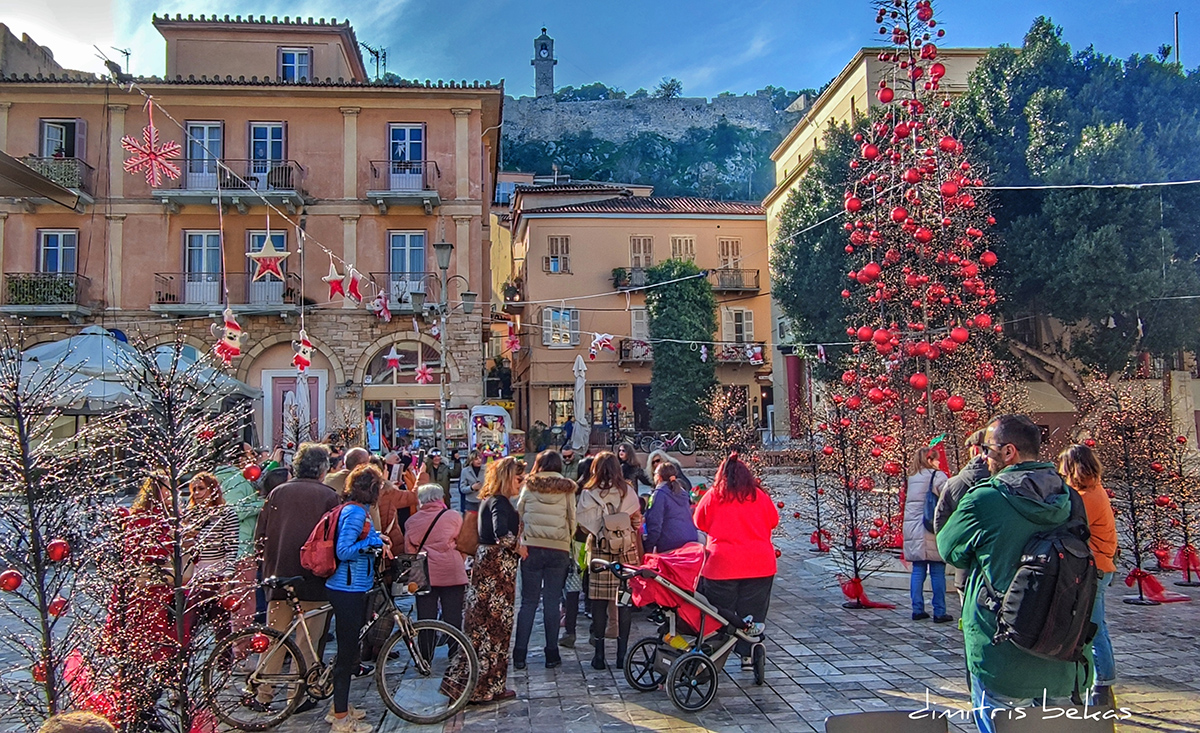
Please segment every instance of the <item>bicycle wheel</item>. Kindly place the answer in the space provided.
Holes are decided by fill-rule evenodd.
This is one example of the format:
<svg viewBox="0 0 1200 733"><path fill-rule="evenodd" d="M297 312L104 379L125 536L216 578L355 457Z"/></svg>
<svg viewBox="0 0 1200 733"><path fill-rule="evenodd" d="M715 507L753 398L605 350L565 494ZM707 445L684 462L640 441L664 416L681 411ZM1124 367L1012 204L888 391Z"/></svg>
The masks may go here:
<svg viewBox="0 0 1200 733"><path fill-rule="evenodd" d="M667 688L668 696L677 707L686 712L697 712L704 709L715 699L718 683L718 669L710 658L700 653L693 653L681 657L672 664L668 674Z"/></svg>
<svg viewBox="0 0 1200 733"><path fill-rule="evenodd" d="M637 448L640 452L645 453L651 452L651 446L655 439L654 433L643 433L638 437L636 445Z"/></svg>
<svg viewBox="0 0 1200 733"><path fill-rule="evenodd" d="M666 448L666 444L663 440L659 439L652 440L649 450L649 452L660 450L664 450Z"/></svg>
<svg viewBox="0 0 1200 733"><path fill-rule="evenodd" d="M624 667L624 675L630 686L639 691L648 692L656 689L664 682L666 675L656 670L657 650L660 641L658 637L647 637L636 642L627 654Z"/></svg>
<svg viewBox="0 0 1200 733"><path fill-rule="evenodd" d="M478 680L479 664L476 652L463 632L445 622L433 620L411 621L412 635L402 628L385 642L378 655L375 676L378 691L389 710L404 720L419 724L432 724L446 720L457 713L468 703ZM443 683L447 674L454 665L457 679L464 679L460 665L465 665L465 685Z"/></svg>
<svg viewBox="0 0 1200 733"><path fill-rule="evenodd" d="M692 455L695 451L695 442L681 435L676 445L677 450L683 455Z"/></svg>
<svg viewBox="0 0 1200 733"><path fill-rule="evenodd" d="M304 697L307 668L299 647L276 630L260 626L252 626L219 642L202 668L202 684L205 702L222 722L239 730L262 731L277 725L292 715Z"/></svg>
<svg viewBox="0 0 1200 733"><path fill-rule="evenodd" d="M751 655L753 670L754 683L761 686L765 681L765 670L766 659L765 646L760 643L753 646Z"/></svg>

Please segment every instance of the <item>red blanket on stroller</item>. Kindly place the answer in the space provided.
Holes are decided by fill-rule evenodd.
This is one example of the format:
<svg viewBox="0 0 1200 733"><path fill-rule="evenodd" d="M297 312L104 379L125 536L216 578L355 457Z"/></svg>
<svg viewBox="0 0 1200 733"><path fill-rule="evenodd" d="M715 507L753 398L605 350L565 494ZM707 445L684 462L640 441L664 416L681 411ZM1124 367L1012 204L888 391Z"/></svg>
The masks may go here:
<svg viewBox="0 0 1200 733"><path fill-rule="evenodd" d="M646 553L641 567L653 570L665 579L689 593L687 600L656 581L635 576L629 582L633 603L640 608L654 603L665 608L677 608L679 618L694 633L699 629L702 611L690 602L691 594L695 593L705 557L704 546L698 543L691 543L669 553ZM720 623L710 616L705 624L707 634L720 629Z"/></svg>

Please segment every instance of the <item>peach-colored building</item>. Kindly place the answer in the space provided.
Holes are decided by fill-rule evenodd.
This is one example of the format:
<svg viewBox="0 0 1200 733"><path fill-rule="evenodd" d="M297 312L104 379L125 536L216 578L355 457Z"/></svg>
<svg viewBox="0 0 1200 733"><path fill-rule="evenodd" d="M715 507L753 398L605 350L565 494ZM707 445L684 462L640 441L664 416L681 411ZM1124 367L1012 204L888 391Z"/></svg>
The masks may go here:
<svg viewBox="0 0 1200 733"><path fill-rule="evenodd" d="M744 387L747 416L762 421L771 403L769 346L770 290L763 210L758 205L696 198L653 197L650 187L580 182L516 185L511 220L515 274L521 279L521 306L511 307L522 317L521 347L514 360L514 385L518 424L527 429L539 421L548 426L561 425L573 412L573 363L581 353L587 362L588 405L595 426L607 426L610 403L622 404L624 429L650 430L649 401L654 350L649 338L644 291L645 269L670 258L689 259L707 271L718 303L718 331L707 346L721 384ZM612 334L615 351L601 350L594 361L586 359L594 334ZM595 430L593 440L602 441L603 430Z"/></svg>
<svg viewBox="0 0 1200 733"><path fill-rule="evenodd" d="M0 78L0 149L84 195L77 212L37 199L0 203L0 259L4 274L0 312L30 320L39 341L74 333L77 324L96 323L162 344L180 327L200 352L213 346L209 328L228 304L250 338L232 365L238 378L263 391L256 418L259 443L279 442L284 409L297 378L291 363L301 310L315 351L309 374L314 432L345 422L361 425L368 410L380 418L383 436L434 439L442 408L477 405L483 395L483 341L491 292L489 204L493 196L503 86L489 83L383 83L369 80L350 23L321 20L174 16L152 21L166 41L166 77L134 80L157 104L154 120L161 140L182 145L181 177L154 185L122 171L124 134L140 138L147 119L144 97L109 81L70 76ZM436 304L441 297L434 243L451 242L449 302L452 306L473 290L483 308L467 316L460 305L433 336L428 318L414 331L413 292ZM363 304L331 296L325 281L332 261L343 275L351 264L363 276ZM267 244L291 254L282 262L282 276L252 281L253 261L246 256ZM366 307L379 290L387 294L393 319L386 324ZM434 368L433 384L418 384L415 376L418 361ZM399 369L388 369L383 356L394 346L402 358Z"/></svg>

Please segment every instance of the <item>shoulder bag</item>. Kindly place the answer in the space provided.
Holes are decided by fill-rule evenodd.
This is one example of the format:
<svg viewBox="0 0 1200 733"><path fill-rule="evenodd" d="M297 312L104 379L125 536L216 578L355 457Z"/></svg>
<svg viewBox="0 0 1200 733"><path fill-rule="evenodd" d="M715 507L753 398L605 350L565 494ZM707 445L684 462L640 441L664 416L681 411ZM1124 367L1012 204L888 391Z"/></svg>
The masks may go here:
<svg viewBox="0 0 1200 733"><path fill-rule="evenodd" d="M393 567L396 572L396 580L393 587L395 595L420 595L428 593L431 588L429 576L427 554L423 552L423 547L437 522L450 509L444 508L433 520L422 539L415 553L399 553L394 556Z"/></svg>

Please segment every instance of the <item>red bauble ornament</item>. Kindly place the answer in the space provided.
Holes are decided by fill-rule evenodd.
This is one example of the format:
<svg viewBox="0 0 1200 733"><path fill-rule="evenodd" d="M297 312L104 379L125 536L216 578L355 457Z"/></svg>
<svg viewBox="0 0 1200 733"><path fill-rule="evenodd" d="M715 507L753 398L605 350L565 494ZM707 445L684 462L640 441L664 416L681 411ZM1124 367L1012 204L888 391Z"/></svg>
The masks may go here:
<svg viewBox="0 0 1200 733"><path fill-rule="evenodd" d="M263 633L257 633L252 636L250 643L251 649L256 653L263 653L267 651L271 643L270 637Z"/></svg>
<svg viewBox="0 0 1200 733"><path fill-rule="evenodd" d="M892 89L888 87L884 87L878 90L877 95L878 100L883 104L888 104L892 102L894 98L894 93Z"/></svg>
<svg viewBox="0 0 1200 733"><path fill-rule="evenodd" d="M857 380L857 373L853 370L846 370L841 376L841 381L847 386L852 386Z"/></svg>
<svg viewBox="0 0 1200 733"><path fill-rule="evenodd" d="M222 598L220 602L222 609L228 612L236 612L242 605L242 600L235 596L229 595Z"/></svg>
<svg viewBox="0 0 1200 733"><path fill-rule="evenodd" d="M875 482L870 476L863 476L857 480L857 488L862 491L872 491L875 487Z"/></svg>
<svg viewBox="0 0 1200 733"><path fill-rule="evenodd" d="M0 590L7 592L12 592L18 589L23 582L23 577L20 572L14 569L8 569L0 573Z"/></svg>
<svg viewBox="0 0 1200 733"><path fill-rule="evenodd" d="M885 473L890 476L896 476L900 474L902 470L901 464L895 461L887 461L883 468Z"/></svg>
<svg viewBox="0 0 1200 733"><path fill-rule="evenodd" d="M879 155L879 151L878 147L871 143L867 143L862 147L861 152L863 158L870 161L877 159Z"/></svg>
<svg viewBox="0 0 1200 733"><path fill-rule="evenodd" d="M998 261L997 255L993 252L989 250L982 253L979 258L981 264L987 267L991 267L996 265Z"/></svg>
<svg viewBox="0 0 1200 733"><path fill-rule="evenodd" d="M867 283L874 281L881 275L881 266L874 262L868 262L859 272L858 278L861 283L864 278Z"/></svg>
<svg viewBox="0 0 1200 733"><path fill-rule="evenodd" d="M914 233L914 239L923 244L929 243L933 237L932 231L925 227L918 227Z"/></svg>
<svg viewBox="0 0 1200 733"><path fill-rule="evenodd" d="M919 183L922 179L922 174L915 168L908 168L903 175L903 180L908 183L913 184Z"/></svg>
<svg viewBox="0 0 1200 733"><path fill-rule="evenodd" d="M257 465L253 464L248 466L243 470L242 474L245 479L252 482L256 481L262 476L262 469Z"/></svg>
<svg viewBox="0 0 1200 733"><path fill-rule="evenodd" d="M873 340L878 344L883 344L888 343L891 339L891 333L885 329L878 329L873 332Z"/></svg>
<svg viewBox="0 0 1200 733"><path fill-rule="evenodd" d="M846 405L847 409L852 410L857 410L861 405L861 399L858 395L854 395L846 400Z"/></svg>
<svg viewBox="0 0 1200 733"><path fill-rule="evenodd" d="M970 334L968 329L960 326L951 329L949 336L951 340L959 344L967 343Z"/></svg>
<svg viewBox="0 0 1200 733"><path fill-rule="evenodd" d="M880 533L877 529L872 528L867 533L870 538L874 539L878 538Z"/></svg>
<svg viewBox="0 0 1200 733"><path fill-rule="evenodd" d="M801 513L799 512L794 512L793 514L793 518L796 519L800 519L801 517Z"/></svg>
<svg viewBox="0 0 1200 733"><path fill-rule="evenodd" d="M51 601L47 608L47 612L54 618L57 618L61 616L66 612L68 604L67 599L60 596L58 596Z"/></svg>
<svg viewBox="0 0 1200 733"><path fill-rule="evenodd" d="M849 197L845 203L845 210L850 213L855 213L861 210L862 206L862 201L855 197Z"/></svg>
<svg viewBox="0 0 1200 733"><path fill-rule="evenodd" d="M854 333L859 341L866 342L871 340L875 331L867 326L862 326Z"/></svg>
<svg viewBox="0 0 1200 733"><path fill-rule="evenodd" d="M1096 442L1093 438L1088 438L1083 441L1085 446L1090 447L1095 447Z"/></svg>
<svg viewBox="0 0 1200 733"><path fill-rule="evenodd" d="M785 504L784 502L780 501L778 502L777 503L777 507L781 509L784 508Z"/></svg>
<svg viewBox="0 0 1200 733"><path fill-rule="evenodd" d="M867 399L873 404L881 404L886 398L884 393L879 387L874 387L867 392Z"/></svg>
<svg viewBox="0 0 1200 733"><path fill-rule="evenodd" d="M934 79L940 79L945 75L946 71L945 67L941 62L936 62L930 66L930 76Z"/></svg>
<svg viewBox="0 0 1200 733"><path fill-rule="evenodd" d="M1176 439L1177 444L1183 445L1187 443L1188 439L1184 436L1177 436Z"/></svg>
<svg viewBox="0 0 1200 733"><path fill-rule="evenodd" d="M953 197L958 194L958 185L952 181L947 181L942 183L939 190L943 196L948 198Z"/></svg>
<svg viewBox="0 0 1200 733"><path fill-rule="evenodd" d="M32 669L32 677L35 683L41 684L46 682L46 666L44 662L40 661L33 664Z"/></svg>
<svg viewBox="0 0 1200 733"><path fill-rule="evenodd" d="M956 395L948 397L946 404L948 409L952 412L959 412L963 410L966 404L965 400L962 396Z"/></svg>
<svg viewBox="0 0 1200 733"><path fill-rule="evenodd" d="M884 519L876 517L873 521L874 526L880 528L884 527Z"/></svg>
<svg viewBox="0 0 1200 733"><path fill-rule="evenodd" d="M927 389L928 385L928 377L924 373L918 372L910 376L909 383L911 388L917 391L923 391Z"/></svg>
<svg viewBox="0 0 1200 733"><path fill-rule="evenodd" d="M947 135L942 137L939 141L939 148L944 152L953 152L957 147L957 140L951 136Z"/></svg>
<svg viewBox="0 0 1200 733"><path fill-rule="evenodd" d="M1165 469L1162 463L1156 462L1152 462L1150 465L1151 469L1157 472L1161 472Z"/></svg>
<svg viewBox="0 0 1200 733"><path fill-rule="evenodd" d="M781 549L776 548L775 550L775 554L776 558L777 558L781 557L782 553Z"/></svg>
<svg viewBox="0 0 1200 733"><path fill-rule="evenodd" d="M1169 506L1171 502L1171 498L1166 495L1161 495L1155 498L1155 504L1160 507L1165 507Z"/></svg>
<svg viewBox="0 0 1200 733"><path fill-rule="evenodd" d="M890 215L892 221L898 223L904 222L908 217L908 212L904 207L898 206L891 210Z"/></svg>
<svg viewBox="0 0 1200 733"><path fill-rule="evenodd" d="M70 550L69 542L61 539L55 539L48 543L46 547L46 551L47 555L52 562L61 562L69 556Z"/></svg>
<svg viewBox="0 0 1200 733"><path fill-rule="evenodd" d="M992 325L992 317L988 314L984 313L976 316L974 320L976 326L980 328L990 328Z"/></svg>
<svg viewBox="0 0 1200 733"><path fill-rule="evenodd" d="M827 456L831 456L834 452L834 447L827 445L822 448L822 453Z"/></svg>

